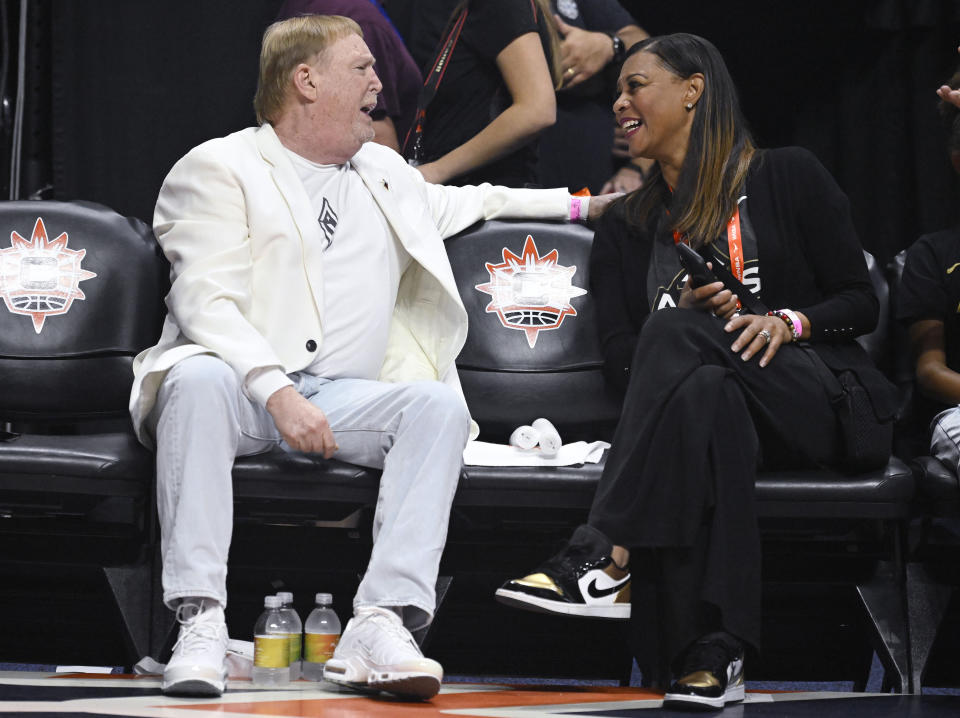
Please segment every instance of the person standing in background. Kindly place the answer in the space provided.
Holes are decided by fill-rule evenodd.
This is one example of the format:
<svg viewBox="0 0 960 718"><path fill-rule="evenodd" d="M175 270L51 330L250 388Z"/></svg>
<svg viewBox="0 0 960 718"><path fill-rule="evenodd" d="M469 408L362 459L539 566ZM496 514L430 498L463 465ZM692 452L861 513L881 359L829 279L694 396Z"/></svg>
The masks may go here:
<svg viewBox="0 0 960 718"><path fill-rule="evenodd" d="M610 102L619 68L629 47L649 36L616 0L551 0L561 41L561 59L563 66L563 85L557 93L557 123L541 135L540 176L546 186L567 186L572 192L587 187L594 194L610 191L632 191L642 185L644 160L633 160L626 156L618 160L613 153L616 127Z"/></svg>
<svg viewBox="0 0 960 718"><path fill-rule="evenodd" d="M610 104L617 73L626 49L648 36L616 0L550 0L549 4L559 36L562 85L556 93L557 112L555 124L541 131L538 161L539 182L544 186L565 186L573 192L587 187L593 194L612 191L628 192L640 186L647 160L631 159L625 151L618 155L614 154L614 137L617 130ZM457 6L459 0L384 0L384 7L397 25L415 61L424 75L428 73L447 20Z"/></svg>
<svg viewBox="0 0 960 718"><path fill-rule="evenodd" d="M929 453L953 471L960 471L960 272L956 272L960 259L960 226L956 226L921 236L907 251L897 302L896 317L906 327L915 364L915 378L918 391L914 401L915 422L930 429L924 437ZM936 91L941 100L938 108L947 137L947 152L954 170L960 175L960 69Z"/></svg>
<svg viewBox="0 0 960 718"><path fill-rule="evenodd" d="M464 0L456 6L439 41L430 67L424 72L425 80L418 108L418 116L403 145L403 155L413 162L429 182L459 185L490 183L518 187L540 184L537 165L538 135L556 120L555 89L560 85L558 37L547 0Z"/></svg>

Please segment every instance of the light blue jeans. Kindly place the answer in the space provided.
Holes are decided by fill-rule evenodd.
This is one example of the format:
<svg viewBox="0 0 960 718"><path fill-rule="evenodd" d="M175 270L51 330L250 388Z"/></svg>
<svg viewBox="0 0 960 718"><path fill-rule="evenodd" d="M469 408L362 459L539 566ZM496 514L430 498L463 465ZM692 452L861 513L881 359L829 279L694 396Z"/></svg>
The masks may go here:
<svg viewBox="0 0 960 718"><path fill-rule="evenodd" d="M357 379L328 380L298 373L291 376L299 393L325 412L339 448L334 458L383 471L373 525L373 551L354 600L354 608L373 605L396 608L411 631L430 623L435 609L435 584L446 537L451 503L457 486L470 419L462 397L441 382L389 383ZM226 607L226 571L233 524L232 465L235 457L264 452L277 445L289 451L268 412L243 394L237 375L220 359L202 354L177 363L165 378L149 421L157 443L157 495L161 534L163 601L173 609L180 598L191 596L214 598Z"/></svg>
<svg viewBox="0 0 960 718"><path fill-rule="evenodd" d="M937 414L931 422L931 443L930 447L931 455L938 459L947 466L960 473L960 407L953 407Z"/></svg>

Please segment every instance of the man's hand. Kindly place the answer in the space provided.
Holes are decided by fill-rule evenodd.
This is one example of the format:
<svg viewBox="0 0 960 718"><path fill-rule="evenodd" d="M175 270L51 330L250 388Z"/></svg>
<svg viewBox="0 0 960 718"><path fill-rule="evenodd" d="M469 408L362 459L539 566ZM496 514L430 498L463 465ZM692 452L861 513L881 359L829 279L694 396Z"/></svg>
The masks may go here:
<svg viewBox="0 0 960 718"><path fill-rule="evenodd" d="M601 216L611 202L616 199L622 196L623 192L614 192L591 196L588 207L588 220L594 220Z"/></svg>
<svg viewBox="0 0 960 718"><path fill-rule="evenodd" d="M605 67L613 58L614 54L612 41L609 35L601 32L592 32L568 25L559 16L555 15L557 28L561 38L561 65L563 69L563 88L573 87L589 79Z"/></svg>
<svg viewBox="0 0 960 718"><path fill-rule="evenodd" d="M271 394L266 404L266 409L271 415L282 437L290 447L301 452L321 454L327 459L331 458L338 447L324 412L300 395L293 386L287 386Z"/></svg>

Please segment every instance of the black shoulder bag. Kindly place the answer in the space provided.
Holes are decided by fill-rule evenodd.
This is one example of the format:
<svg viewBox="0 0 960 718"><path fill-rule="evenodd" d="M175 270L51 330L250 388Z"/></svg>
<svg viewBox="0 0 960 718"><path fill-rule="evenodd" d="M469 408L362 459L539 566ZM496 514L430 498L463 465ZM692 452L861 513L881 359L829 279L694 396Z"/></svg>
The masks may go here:
<svg viewBox="0 0 960 718"><path fill-rule="evenodd" d="M892 447L894 417L881 419L877 416L868 393L852 369L842 369L834 373L806 341L798 345L810 357L829 396L838 420L844 447L841 468L853 472L873 470L885 466L889 459ZM768 308L729 272L717 256L711 244L710 249L713 272L720 281L739 298L744 311L759 315L768 315Z"/></svg>

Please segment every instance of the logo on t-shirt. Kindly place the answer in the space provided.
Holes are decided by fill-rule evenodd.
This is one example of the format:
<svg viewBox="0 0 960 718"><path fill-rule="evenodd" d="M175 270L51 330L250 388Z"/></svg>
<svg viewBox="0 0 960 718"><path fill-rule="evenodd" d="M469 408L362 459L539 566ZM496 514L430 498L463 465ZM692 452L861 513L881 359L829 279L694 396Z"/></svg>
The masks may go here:
<svg viewBox="0 0 960 718"><path fill-rule="evenodd" d="M332 245L335 231L338 221L338 216L326 197L324 197L320 214L318 217L318 222L326 242L324 248L326 250Z"/></svg>

